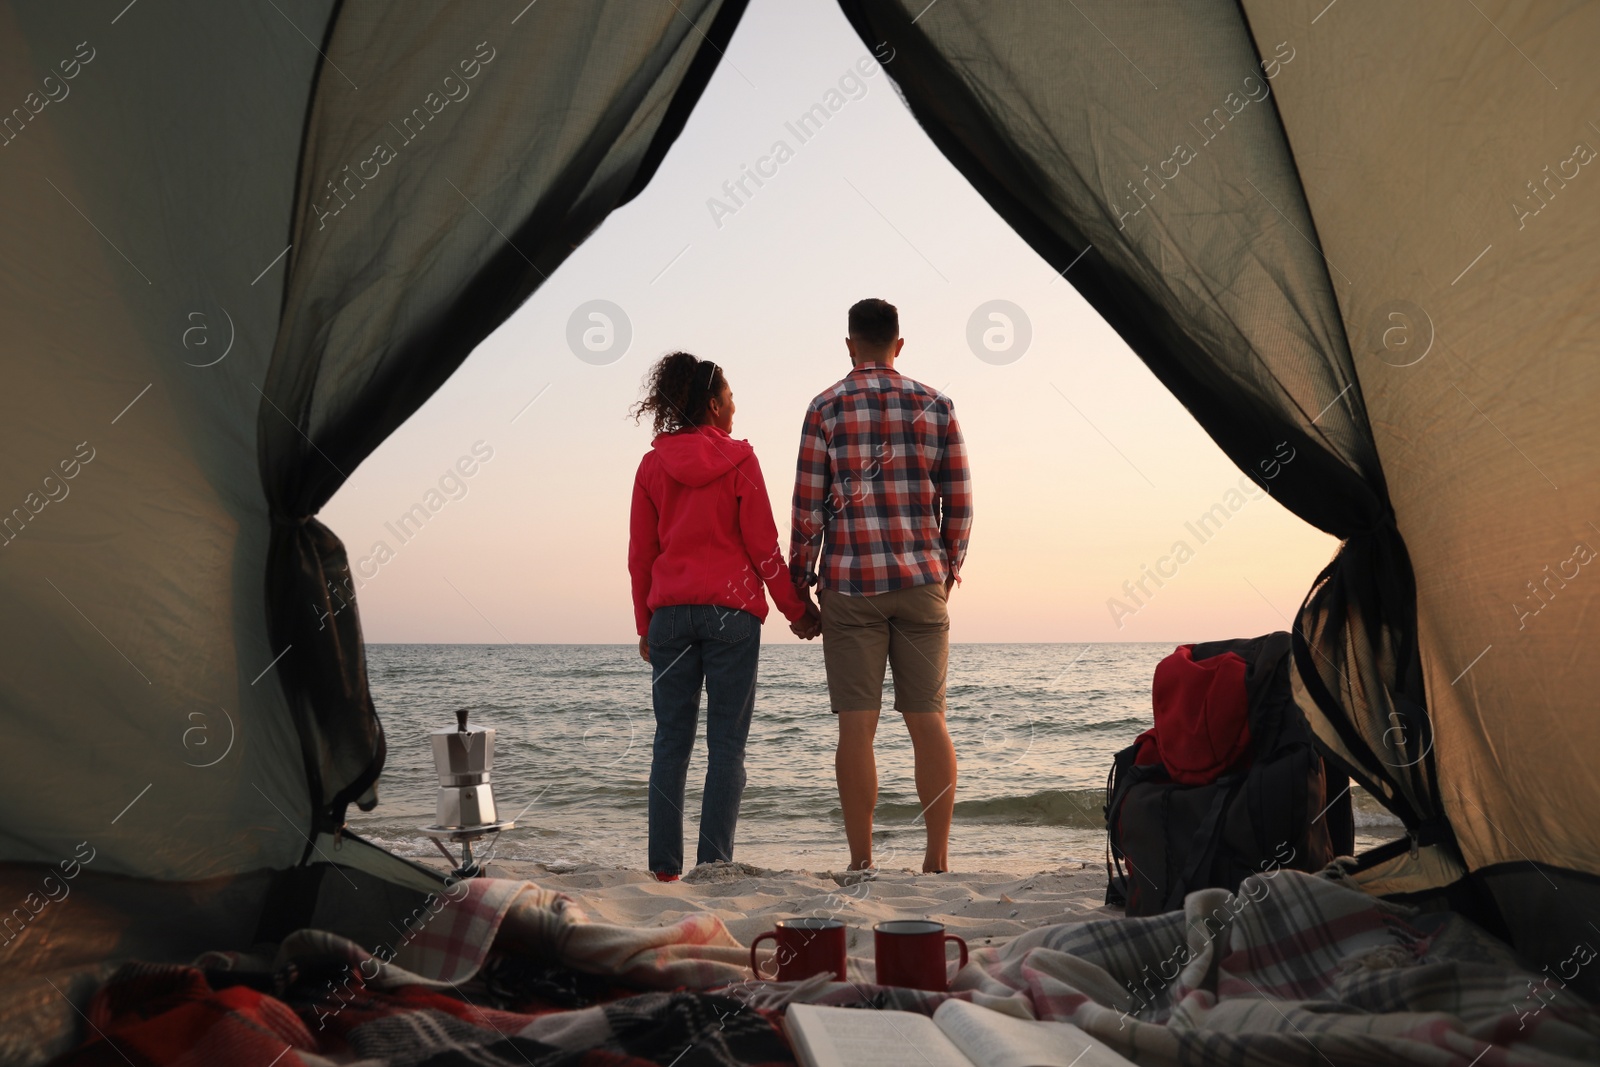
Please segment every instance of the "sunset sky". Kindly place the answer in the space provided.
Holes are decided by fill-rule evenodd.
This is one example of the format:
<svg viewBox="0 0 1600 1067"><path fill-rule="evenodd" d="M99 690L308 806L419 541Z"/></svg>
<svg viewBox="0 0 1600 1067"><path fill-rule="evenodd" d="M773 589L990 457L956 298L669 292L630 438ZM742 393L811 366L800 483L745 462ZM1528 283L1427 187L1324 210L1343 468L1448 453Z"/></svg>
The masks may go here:
<svg viewBox="0 0 1600 1067"><path fill-rule="evenodd" d="M788 506L801 418L808 400L847 372L845 309L858 298L877 295L899 305L906 346L898 369L950 395L969 443L977 518L962 587L951 597L953 641L1188 641L1252 635L1284 627L1337 544L1260 493L1239 493L1242 475L1089 306L1002 222L925 137L873 57L828 0L754 0L707 92L648 189L614 214L424 407L362 465L322 514L365 577L358 594L366 639L376 642L628 642L634 640L626 561L629 489L650 432L626 417L649 364L677 347L723 364L738 403L733 436L750 439L763 466L787 550ZM574 353L568 341L573 314L596 299L619 307L632 333L626 351ZM1000 299L1020 309L1032 337L1025 351L973 352L968 325L978 307ZM605 324L582 311L575 332L603 346ZM396 523L417 504L432 509L420 529ZM801 127L798 119L816 104L830 110L827 122ZM992 343L1004 344L1003 321L979 318ZM768 625L767 641L794 641L782 625Z"/></svg>

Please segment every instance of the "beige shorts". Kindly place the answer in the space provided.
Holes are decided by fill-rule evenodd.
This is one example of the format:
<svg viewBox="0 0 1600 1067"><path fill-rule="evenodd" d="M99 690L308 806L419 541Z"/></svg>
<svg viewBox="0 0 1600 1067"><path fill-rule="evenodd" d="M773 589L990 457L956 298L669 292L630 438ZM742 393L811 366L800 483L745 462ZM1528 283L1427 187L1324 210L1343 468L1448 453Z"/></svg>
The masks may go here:
<svg viewBox="0 0 1600 1067"><path fill-rule="evenodd" d="M945 584L933 583L870 596L850 596L825 588L820 595L823 648L832 711L881 711L886 662L892 670L895 689L895 710L904 713L944 713L949 627Z"/></svg>

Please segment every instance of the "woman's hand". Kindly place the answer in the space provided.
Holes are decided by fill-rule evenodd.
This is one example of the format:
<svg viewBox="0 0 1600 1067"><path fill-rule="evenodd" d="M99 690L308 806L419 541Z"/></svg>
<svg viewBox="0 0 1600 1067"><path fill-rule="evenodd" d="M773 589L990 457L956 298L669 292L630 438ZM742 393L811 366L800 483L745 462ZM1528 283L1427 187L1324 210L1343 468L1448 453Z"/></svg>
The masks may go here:
<svg viewBox="0 0 1600 1067"><path fill-rule="evenodd" d="M642 635L639 639L639 653L642 659L646 662L650 662L650 658L648 642L648 638Z"/></svg>
<svg viewBox="0 0 1600 1067"><path fill-rule="evenodd" d="M820 635L821 631L820 613L814 604L808 600L805 605L806 610L804 615L790 624L791 631L798 637L809 641Z"/></svg>

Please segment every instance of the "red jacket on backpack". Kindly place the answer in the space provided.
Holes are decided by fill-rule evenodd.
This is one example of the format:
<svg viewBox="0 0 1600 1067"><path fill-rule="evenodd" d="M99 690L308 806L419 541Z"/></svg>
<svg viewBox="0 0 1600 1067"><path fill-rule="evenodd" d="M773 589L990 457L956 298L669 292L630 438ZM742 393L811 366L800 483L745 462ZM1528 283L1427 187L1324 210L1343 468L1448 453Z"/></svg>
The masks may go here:
<svg viewBox="0 0 1600 1067"><path fill-rule="evenodd" d="M1156 666L1152 688L1154 728L1146 733L1153 736L1159 759L1174 782L1186 785L1204 785L1248 762L1250 752L1249 701L1246 679L1247 663L1238 653L1228 651L1197 661L1193 658L1194 644L1179 646ZM1149 748L1142 748L1136 763L1148 762Z"/></svg>
<svg viewBox="0 0 1600 1067"><path fill-rule="evenodd" d="M711 426L697 426L657 437L641 462L635 479L630 524L629 563L638 635L645 637L653 610L671 605L708 604L748 611L764 621L768 611L764 583L784 616L793 622L804 615L804 608L793 587L781 551L762 472L751 445Z"/></svg>

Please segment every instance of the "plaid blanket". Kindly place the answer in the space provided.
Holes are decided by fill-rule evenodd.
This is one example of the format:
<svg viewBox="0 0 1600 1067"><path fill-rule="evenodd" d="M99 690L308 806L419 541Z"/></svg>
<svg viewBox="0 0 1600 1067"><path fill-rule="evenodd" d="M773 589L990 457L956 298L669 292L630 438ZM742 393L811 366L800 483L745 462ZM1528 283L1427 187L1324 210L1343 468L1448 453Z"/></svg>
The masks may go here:
<svg viewBox="0 0 1600 1067"><path fill-rule="evenodd" d="M303 952L344 955L352 965L383 975L392 983L445 988L477 974L494 947L596 974L610 975L650 989L707 988L739 980L748 974L748 950L735 939L717 916L691 913L661 927L626 927L590 922L578 904L565 894L511 879L476 879L458 883L435 900L413 926L409 924L390 953L381 945L372 953L333 935L308 930L292 937L279 955Z"/></svg>
<svg viewBox="0 0 1600 1067"><path fill-rule="evenodd" d="M767 1067L789 1067L795 1062L769 1016L729 998L686 992L633 995L580 1009L526 1001L514 1012L413 985L388 992L352 984L331 1001L322 989L321 975L307 973L276 993L255 987L271 981L270 975L134 964L123 967L95 998L88 1016L95 1037L58 1064L74 1067L140 1067L183 1064L292 1067L349 1064L430 1067L468 1063L482 1067Z"/></svg>
<svg viewBox="0 0 1600 1067"><path fill-rule="evenodd" d="M1237 895L1210 889L1190 894L1182 911L1151 917L1089 921L1032 930L1004 947L975 950L948 995L832 982L794 988L788 1000L932 1011L949 995L1021 1016L1070 1021L1139 1064L1178 1065L1469 1067L1600 1063L1600 1016L1553 976L1524 971L1507 947L1457 915L1427 914L1381 901L1329 878L1281 870L1245 879ZM775 1006L770 989L741 999Z"/></svg>
<svg viewBox="0 0 1600 1067"><path fill-rule="evenodd" d="M347 1064L441 1067L445 1064L724 1067L794 1063L777 1025L784 1006L797 1001L931 1011L951 995L1019 1016L1069 1020L1142 1065L1481 1067L1600 1063L1600 1017L1550 974L1531 974L1506 947L1462 918L1386 904L1331 879L1284 870L1246 879L1237 894L1211 889L1189 895L1183 911L1153 917L1079 922L1031 930L1004 947L975 950L949 995L814 979L784 984L750 981L745 951L712 915L690 916L668 927L639 929L590 924L570 899L525 883L478 881L389 946L371 952L326 932L303 931L286 940L273 960L212 953L188 967L129 965L115 975L88 1007L89 1041L61 1063L100 1067L237 1063L260 1067ZM1586 944L1572 958L1580 963L1595 958Z"/></svg>
<svg viewBox="0 0 1600 1067"><path fill-rule="evenodd" d="M325 931L303 930L289 936L271 959L238 953L207 953L190 966L126 964L95 994L85 1014L88 1041L58 1063L75 1067L140 1067L183 1064L287 1067L347 1064L429 1067L468 1063L482 1067L697 1067L789 1067L794 1061L771 1012L730 997L684 991L722 985L747 974L747 952L713 915L691 915L665 927L633 928L590 923L570 897L523 882L475 879L429 901L394 941L371 950Z"/></svg>

